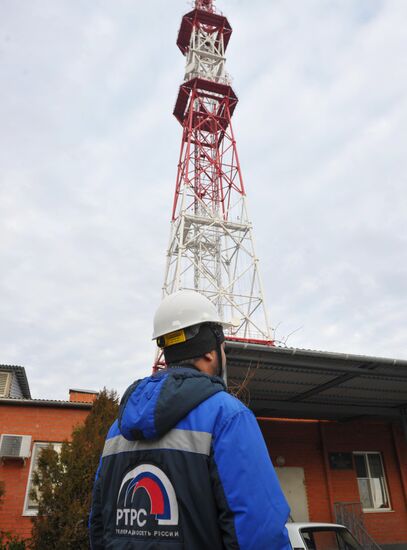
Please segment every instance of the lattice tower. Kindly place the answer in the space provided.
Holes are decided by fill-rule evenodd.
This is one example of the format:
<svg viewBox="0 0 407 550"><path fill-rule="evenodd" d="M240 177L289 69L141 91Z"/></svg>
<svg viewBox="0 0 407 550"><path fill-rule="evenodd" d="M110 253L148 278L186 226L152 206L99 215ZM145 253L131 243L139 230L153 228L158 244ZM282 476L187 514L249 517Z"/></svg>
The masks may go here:
<svg viewBox="0 0 407 550"><path fill-rule="evenodd" d="M212 0L196 0L195 9L183 17L178 37L177 44L186 58L185 79L180 88L174 112L183 129L172 215L171 230L163 290L164 296L181 289L194 289L208 297L216 306L222 319L234 321L235 327L228 332L229 338L272 342L259 268L259 262L255 253L252 225L247 214L246 195L231 120L238 101L225 68L225 53L233 30L225 16L216 13Z"/></svg>

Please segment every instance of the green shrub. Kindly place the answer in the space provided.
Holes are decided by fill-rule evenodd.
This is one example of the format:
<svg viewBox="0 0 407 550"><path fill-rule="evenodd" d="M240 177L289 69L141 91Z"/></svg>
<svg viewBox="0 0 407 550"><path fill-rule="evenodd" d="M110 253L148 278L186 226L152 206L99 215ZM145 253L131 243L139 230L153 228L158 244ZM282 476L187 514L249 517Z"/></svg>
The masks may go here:
<svg viewBox="0 0 407 550"><path fill-rule="evenodd" d="M10 533L0 530L0 550L26 550L27 546L26 545L26 541L22 540L20 537L11 535Z"/></svg>

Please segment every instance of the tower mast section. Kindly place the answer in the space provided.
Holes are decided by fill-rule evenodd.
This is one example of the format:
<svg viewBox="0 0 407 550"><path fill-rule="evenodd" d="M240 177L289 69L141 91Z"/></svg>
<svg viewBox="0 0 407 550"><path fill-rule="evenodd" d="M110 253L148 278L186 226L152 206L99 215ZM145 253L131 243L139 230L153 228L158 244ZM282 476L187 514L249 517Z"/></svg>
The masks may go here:
<svg viewBox="0 0 407 550"><path fill-rule="evenodd" d="M180 88L174 111L175 116L182 126L182 137L172 214L171 231L163 291L164 296L181 289L193 289L205 295L215 304L222 319L235 322L235 328L229 331L229 338L273 343L265 304L258 259L255 253L252 226L247 214L246 195L232 124L232 117L238 101L225 68L226 59L225 54L233 30L227 18L215 12L213 0L195 0L195 9L183 17L176 43L186 59L185 76Z"/></svg>

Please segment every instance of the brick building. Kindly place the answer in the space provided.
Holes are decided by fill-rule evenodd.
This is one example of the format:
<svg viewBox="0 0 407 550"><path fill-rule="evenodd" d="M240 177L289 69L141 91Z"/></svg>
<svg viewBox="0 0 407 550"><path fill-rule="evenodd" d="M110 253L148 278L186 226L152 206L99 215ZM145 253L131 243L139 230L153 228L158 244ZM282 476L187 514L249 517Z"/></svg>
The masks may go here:
<svg viewBox="0 0 407 550"><path fill-rule="evenodd" d="M232 391L239 387L239 396L255 412L284 490L291 506L293 519L297 521L336 521L347 524L361 541L372 539L384 550L407 550L407 361L403 361L279 348L228 342L228 379ZM31 529L30 517L36 513L35 506L29 499L30 480L38 451L43 444L57 444L70 437L73 427L84 420L95 396L92 392L70 390L70 401L32 400L23 367L0 367L0 434L30 435L30 456L25 459L3 459L0 468L0 480L5 480L6 492L4 503L0 510L0 528L28 537Z"/></svg>
<svg viewBox="0 0 407 550"><path fill-rule="evenodd" d="M36 504L30 498L32 476L40 448L52 444L57 450L63 440L70 439L74 427L84 421L96 396L94 392L79 390L69 390L69 401L44 400L32 399L24 367L0 365L0 456L0 481L4 482L5 492L3 503L0 507L0 529L28 538L31 533L31 516L36 515Z"/></svg>
<svg viewBox="0 0 407 550"><path fill-rule="evenodd" d="M282 485L291 506L293 519L297 521L336 521L347 524L365 548L371 548L371 538L385 550L407 550L407 361L284 348L277 348L233 342L228 342L228 380L230 388L239 388L240 396L256 414Z"/></svg>

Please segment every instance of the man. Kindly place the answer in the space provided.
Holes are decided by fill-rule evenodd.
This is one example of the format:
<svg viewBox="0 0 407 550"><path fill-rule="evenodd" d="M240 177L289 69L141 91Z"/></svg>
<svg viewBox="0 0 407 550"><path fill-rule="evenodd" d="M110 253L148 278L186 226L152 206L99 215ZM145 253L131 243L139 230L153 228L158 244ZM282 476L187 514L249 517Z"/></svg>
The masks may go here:
<svg viewBox="0 0 407 550"><path fill-rule="evenodd" d="M110 429L96 477L90 521L91 550L125 549L218 550L224 549L261 550L291 550L285 525L289 512L255 417L247 407L227 393L222 377L226 364L222 323L213 304L201 294L190 291L179 291L165 298L158 309L154 321L154 338L164 352L167 368L130 386L123 396L118 419Z"/></svg>

